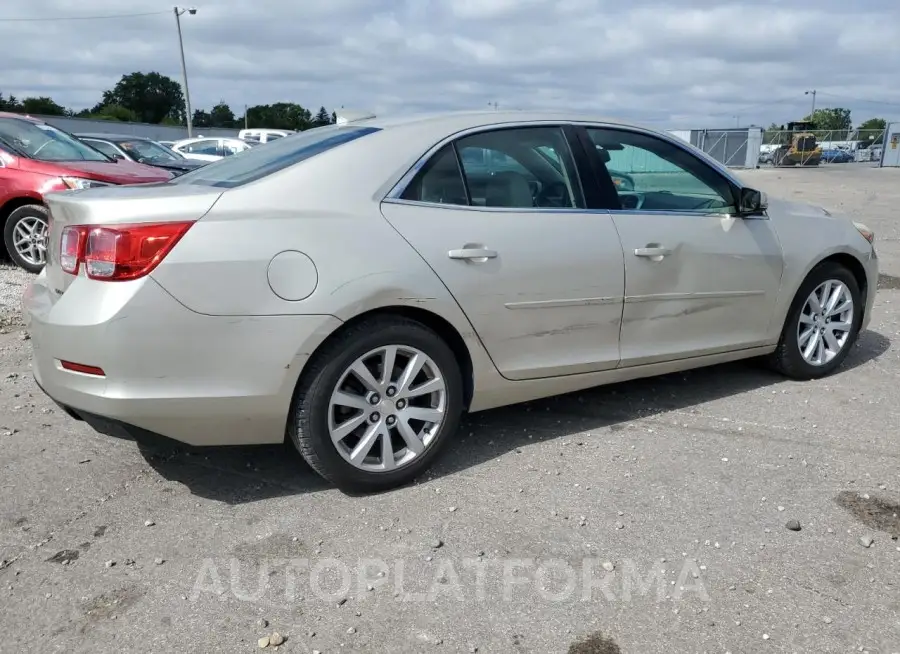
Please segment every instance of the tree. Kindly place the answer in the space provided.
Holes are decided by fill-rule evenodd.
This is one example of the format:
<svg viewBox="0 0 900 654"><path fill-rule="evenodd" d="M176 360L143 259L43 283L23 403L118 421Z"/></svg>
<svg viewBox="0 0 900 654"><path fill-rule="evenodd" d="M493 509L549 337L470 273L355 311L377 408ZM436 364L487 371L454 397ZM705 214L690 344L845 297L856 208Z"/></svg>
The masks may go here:
<svg viewBox="0 0 900 654"><path fill-rule="evenodd" d="M763 131L763 144L772 144L781 139L782 127L781 126L773 122Z"/></svg>
<svg viewBox="0 0 900 654"><path fill-rule="evenodd" d="M276 103L272 105L259 105L247 108L247 122L250 127L295 130L304 130L312 126L312 116L310 111L295 103Z"/></svg>
<svg viewBox="0 0 900 654"><path fill-rule="evenodd" d="M90 112L85 117L94 119L125 122L139 122L139 117L133 110L117 105L101 106Z"/></svg>
<svg viewBox="0 0 900 654"><path fill-rule="evenodd" d="M860 124L857 128L857 140L862 141L867 145L878 145L883 143L884 133L887 127L887 120L880 118L871 118Z"/></svg>
<svg viewBox="0 0 900 654"><path fill-rule="evenodd" d="M175 80L156 72L145 73L135 72L122 77L112 89L103 93L102 106L118 105L134 112L142 122L157 123L168 117L180 122L184 122L184 98L181 87Z"/></svg>
<svg viewBox="0 0 900 654"><path fill-rule="evenodd" d="M220 100L220 102L214 106L210 112L210 126L220 128L231 128L235 126L236 118L229 106L224 100Z"/></svg>
<svg viewBox="0 0 900 654"><path fill-rule="evenodd" d="M0 111L7 111L12 112L21 110L20 104L15 96L11 95L4 97L2 93L0 93Z"/></svg>
<svg viewBox="0 0 900 654"><path fill-rule="evenodd" d="M67 112L66 108L58 104L49 97L40 96L42 97L30 97L24 98L21 102L19 111L29 114L33 114L59 116L64 116Z"/></svg>
<svg viewBox="0 0 900 654"><path fill-rule="evenodd" d="M842 108L821 108L815 110L806 120L811 121L817 130L833 132L838 131L849 131L852 125L851 118L851 110Z"/></svg>
<svg viewBox="0 0 900 654"><path fill-rule="evenodd" d="M318 112L313 120L313 125L317 127L332 124L332 117L322 105Z"/></svg>
<svg viewBox="0 0 900 654"><path fill-rule="evenodd" d="M193 127L198 128L207 128L211 126L211 118L210 113L200 109L193 111L192 122Z"/></svg>

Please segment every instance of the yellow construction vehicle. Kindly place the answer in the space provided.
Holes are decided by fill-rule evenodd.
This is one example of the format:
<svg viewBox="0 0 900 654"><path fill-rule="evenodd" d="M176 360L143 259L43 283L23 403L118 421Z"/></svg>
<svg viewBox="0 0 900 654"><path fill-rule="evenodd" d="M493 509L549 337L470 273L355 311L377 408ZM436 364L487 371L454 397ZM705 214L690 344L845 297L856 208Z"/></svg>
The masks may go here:
<svg viewBox="0 0 900 654"><path fill-rule="evenodd" d="M774 166L792 166L796 165L819 166L822 156L822 149L818 146L815 134L811 131L814 127L813 123L806 121L795 121L788 123L778 137L784 141L773 153L772 162Z"/></svg>

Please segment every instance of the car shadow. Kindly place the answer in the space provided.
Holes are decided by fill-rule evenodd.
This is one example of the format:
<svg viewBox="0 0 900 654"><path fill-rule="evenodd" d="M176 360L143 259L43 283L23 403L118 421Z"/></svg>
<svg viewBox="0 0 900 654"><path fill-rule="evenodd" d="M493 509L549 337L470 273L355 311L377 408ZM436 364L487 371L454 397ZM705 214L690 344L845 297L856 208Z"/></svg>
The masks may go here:
<svg viewBox="0 0 900 654"><path fill-rule="evenodd" d="M498 457L522 446L607 427L614 429L620 424L673 411L685 410L704 403L784 382L784 378L750 360L592 388L582 391L469 415L464 418L456 442L465 441L466 447L450 447L419 483L450 475ZM196 496L231 504L238 504L285 496L328 490L332 486L310 469L291 444L193 449L142 444L138 448L150 466L166 479L182 483ZM865 331L836 375L851 370L878 357L889 349L891 342L879 332Z"/></svg>

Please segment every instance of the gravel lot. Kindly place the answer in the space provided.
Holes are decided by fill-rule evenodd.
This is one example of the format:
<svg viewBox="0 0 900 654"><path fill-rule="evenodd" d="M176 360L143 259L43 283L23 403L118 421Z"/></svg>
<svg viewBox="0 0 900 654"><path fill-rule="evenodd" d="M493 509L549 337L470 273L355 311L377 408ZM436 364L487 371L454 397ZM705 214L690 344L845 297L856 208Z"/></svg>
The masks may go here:
<svg viewBox="0 0 900 654"><path fill-rule="evenodd" d="M884 277L872 323L838 375L812 383L792 383L749 364L731 365L598 389L472 416L431 479L403 490L357 498L327 488L287 447L239 448L194 453L152 449L97 434L60 412L34 385L29 368L30 346L15 315L25 275L0 269L0 651L133 652L165 651L234 652L258 650L260 637L288 652L573 652L577 654L677 652L900 652L900 541L900 451L897 446L900 315L900 235L895 217L900 201L900 170L829 166L813 170L757 170L742 175L768 192L850 212L876 230ZM794 519L801 531L785 528Z"/></svg>

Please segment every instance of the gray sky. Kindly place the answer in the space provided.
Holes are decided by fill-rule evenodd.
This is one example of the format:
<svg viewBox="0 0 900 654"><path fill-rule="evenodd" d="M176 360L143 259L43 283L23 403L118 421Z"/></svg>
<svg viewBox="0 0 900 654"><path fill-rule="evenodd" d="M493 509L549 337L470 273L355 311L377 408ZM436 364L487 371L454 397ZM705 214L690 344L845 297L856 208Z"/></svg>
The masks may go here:
<svg viewBox="0 0 900 654"><path fill-rule="evenodd" d="M482 108L495 101L503 108L564 107L676 128L782 123L808 113L811 99L804 91L818 89L817 106L851 107L855 124L873 116L900 119L900 2L896 0L747 0L743 2L700 0L319 0L198 0L198 13L182 19L193 108L207 108L224 99L239 116L244 106L292 100L312 109L345 107L382 112ZM157 71L181 81L175 22L170 5L159 0L13 0L0 3L0 41L4 46L0 92L19 96L46 95L73 109L90 108L124 73ZM6 19L110 15L162 11L160 15L98 20L11 21Z"/></svg>

